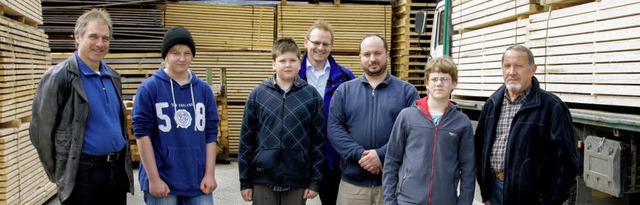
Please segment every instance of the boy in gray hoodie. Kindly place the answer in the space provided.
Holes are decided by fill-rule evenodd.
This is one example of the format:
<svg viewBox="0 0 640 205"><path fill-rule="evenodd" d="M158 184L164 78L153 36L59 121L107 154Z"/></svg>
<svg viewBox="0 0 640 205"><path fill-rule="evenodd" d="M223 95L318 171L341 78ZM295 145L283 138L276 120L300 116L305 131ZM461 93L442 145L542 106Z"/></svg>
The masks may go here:
<svg viewBox="0 0 640 205"><path fill-rule="evenodd" d="M418 100L415 104L402 110L395 121L388 144L383 168L383 196L385 205L398 204L472 204L474 195L475 183L474 139L471 122L465 114L458 110L456 105L449 100L451 93L457 84L457 67L449 58L437 58L430 61L427 65L425 74L428 91L428 96ZM459 185L460 195L456 194Z"/></svg>

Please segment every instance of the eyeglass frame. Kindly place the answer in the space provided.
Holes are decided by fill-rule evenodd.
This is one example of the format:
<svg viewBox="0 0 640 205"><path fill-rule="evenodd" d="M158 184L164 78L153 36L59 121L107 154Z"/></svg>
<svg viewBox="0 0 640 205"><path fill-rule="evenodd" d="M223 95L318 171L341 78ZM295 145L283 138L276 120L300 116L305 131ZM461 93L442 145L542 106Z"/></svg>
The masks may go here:
<svg viewBox="0 0 640 205"><path fill-rule="evenodd" d="M332 43L326 43L317 41L307 40L310 42L315 46L319 46L322 45L324 47L328 47L332 45Z"/></svg>
<svg viewBox="0 0 640 205"><path fill-rule="evenodd" d="M433 77L428 79L428 81L431 83L436 83L440 82L445 83L451 82L452 79L448 77Z"/></svg>

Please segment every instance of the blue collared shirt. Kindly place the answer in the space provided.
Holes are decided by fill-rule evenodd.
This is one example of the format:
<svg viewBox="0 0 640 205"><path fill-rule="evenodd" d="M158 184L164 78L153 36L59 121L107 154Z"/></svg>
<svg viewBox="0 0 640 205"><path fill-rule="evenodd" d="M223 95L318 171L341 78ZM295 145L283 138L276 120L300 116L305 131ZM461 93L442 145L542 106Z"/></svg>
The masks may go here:
<svg viewBox="0 0 640 205"><path fill-rule="evenodd" d="M90 110L86 125L84 137L84 143L82 149L82 153L97 156L102 156L113 152L117 152L123 149L126 144L121 128L121 103L112 81L110 73L105 69L103 63L100 63L99 74L86 65L79 57L76 51L75 55L79 66L81 79L84 86L89 103Z"/></svg>
<svg viewBox="0 0 640 205"><path fill-rule="evenodd" d="M330 75L330 70L331 68L329 63L327 59L324 66L324 69L320 71L315 71L314 67L308 61L306 64L307 73L306 75L307 79L307 83L315 88L322 97L323 98L324 98L326 85Z"/></svg>

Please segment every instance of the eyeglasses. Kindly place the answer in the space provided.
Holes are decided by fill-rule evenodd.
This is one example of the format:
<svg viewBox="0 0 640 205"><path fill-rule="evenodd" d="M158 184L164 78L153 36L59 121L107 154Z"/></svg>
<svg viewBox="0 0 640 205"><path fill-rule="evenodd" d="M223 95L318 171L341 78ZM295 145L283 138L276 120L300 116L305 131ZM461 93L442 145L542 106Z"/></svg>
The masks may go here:
<svg viewBox="0 0 640 205"><path fill-rule="evenodd" d="M331 45L331 43L327 43L316 41L309 40L309 43L310 41L313 45L318 46L323 45L321 46L327 47Z"/></svg>
<svg viewBox="0 0 640 205"><path fill-rule="evenodd" d="M434 83L438 83L438 81L442 82L443 83L447 83L451 81L451 79L447 77L439 77L441 78L435 77L431 77L433 78L429 78L429 82Z"/></svg>

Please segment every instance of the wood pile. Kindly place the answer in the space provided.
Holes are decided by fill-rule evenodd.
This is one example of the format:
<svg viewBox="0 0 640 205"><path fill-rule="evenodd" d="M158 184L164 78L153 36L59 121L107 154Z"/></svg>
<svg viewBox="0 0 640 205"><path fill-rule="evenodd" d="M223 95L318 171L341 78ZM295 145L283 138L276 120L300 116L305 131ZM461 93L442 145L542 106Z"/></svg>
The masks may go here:
<svg viewBox="0 0 640 205"><path fill-rule="evenodd" d="M98 0L73 1L53 0L43 0L42 5L44 24L41 28L50 36L50 44L52 52L71 52L75 51L75 41L73 35L75 23L78 17L93 7L105 8L109 13L111 17L113 26L113 38L110 44L110 53L159 52L164 33L167 29L162 26L163 11L158 6L164 4L148 0L144 1L124 0L108 3ZM117 2L126 3L121 5Z"/></svg>
<svg viewBox="0 0 640 205"><path fill-rule="evenodd" d="M170 28L177 26L182 26L186 28L191 32L197 46L197 51L250 51L257 50L270 51L274 40L274 6L253 6L223 5L181 2L177 3L168 2L165 17L165 27Z"/></svg>
<svg viewBox="0 0 640 205"><path fill-rule="evenodd" d="M0 15L0 204L42 204L55 194L56 189L55 185L49 181L42 167L35 148L32 146L28 132L33 96L41 77L50 64L48 37L41 29L35 27L42 23L40 1L29 0L21 1L10 1L0 0L0 7L2 7L2 15Z"/></svg>
<svg viewBox="0 0 640 205"><path fill-rule="evenodd" d="M501 65L501 57L507 47L516 43L523 44L532 50L538 67L536 75L542 88L559 96L565 102L572 103L640 107L640 103L635 100L640 94L640 72L637 68L640 64L640 38L637 34L640 29L638 18L640 11L640 0L625 1L621 0L603 0L601 1L578 4L586 1L553 1L553 4L534 6L524 3L520 6L512 6L516 1L504 2L493 7L510 8L498 15L489 9L480 10L476 13L459 16L459 25L483 25L477 23L469 16L480 15L493 16L503 16L505 19L493 21L493 24L471 30L463 26L458 27L458 34L453 36L453 56L459 67L459 83L453 93L454 98L487 97L503 84ZM524 12L520 8L544 8L544 10L531 10ZM469 3L457 1L459 7Z"/></svg>
<svg viewBox="0 0 640 205"><path fill-rule="evenodd" d="M524 0L494 0L490 1L486 0L479 0L475 1L467 0L454 0L452 3L452 22L454 30L462 31L472 29L484 28L485 27L515 20L519 16L535 13L540 11L540 6L530 2L534 2L536 1Z"/></svg>
<svg viewBox="0 0 640 205"><path fill-rule="evenodd" d="M332 26L334 30L335 40L332 53L342 53L357 54L359 51L359 46L363 37L368 34L378 34L386 38L388 45L391 45L391 6L387 5L366 5L344 4L336 5L314 4L288 4L278 7L278 37L294 37L300 48L304 48L304 38L309 28L315 20L323 19L329 22Z"/></svg>
<svg viewBox="0 0 640 205"><path fill-rule="evenodd" d="M393 7L393 37L391 47L392 74L414 85L421 95L426 95L426 86L424 82L424 71L427 59L427 52L430 52L429 48L431 37L431 30L436 0L398 0ZM422 35L418 35L415 31L415 18L417 11L427 11L427 27Z"/></svg>
<svg viewBox="0 0 640 205"><path fill-rule="evenodd" d="M19 0L21 1L13 0L0 0L0 9L1 15L14 17L18 21L22 23L30 26L35 27L43 24L42 13L42 8L40 0Z"/></svg>
<svg viewBox="0 0 640 205"><path fill-rule="evenodd" d="M566 102L606 105L640 107L640 103L637 99L640 95L640 43L640 0L604 0L550 11L530 16L531 25L527 27L528 41L525 45L532 49L538 65L538 78L543 84L543 88L556 94Z"/></svg>

